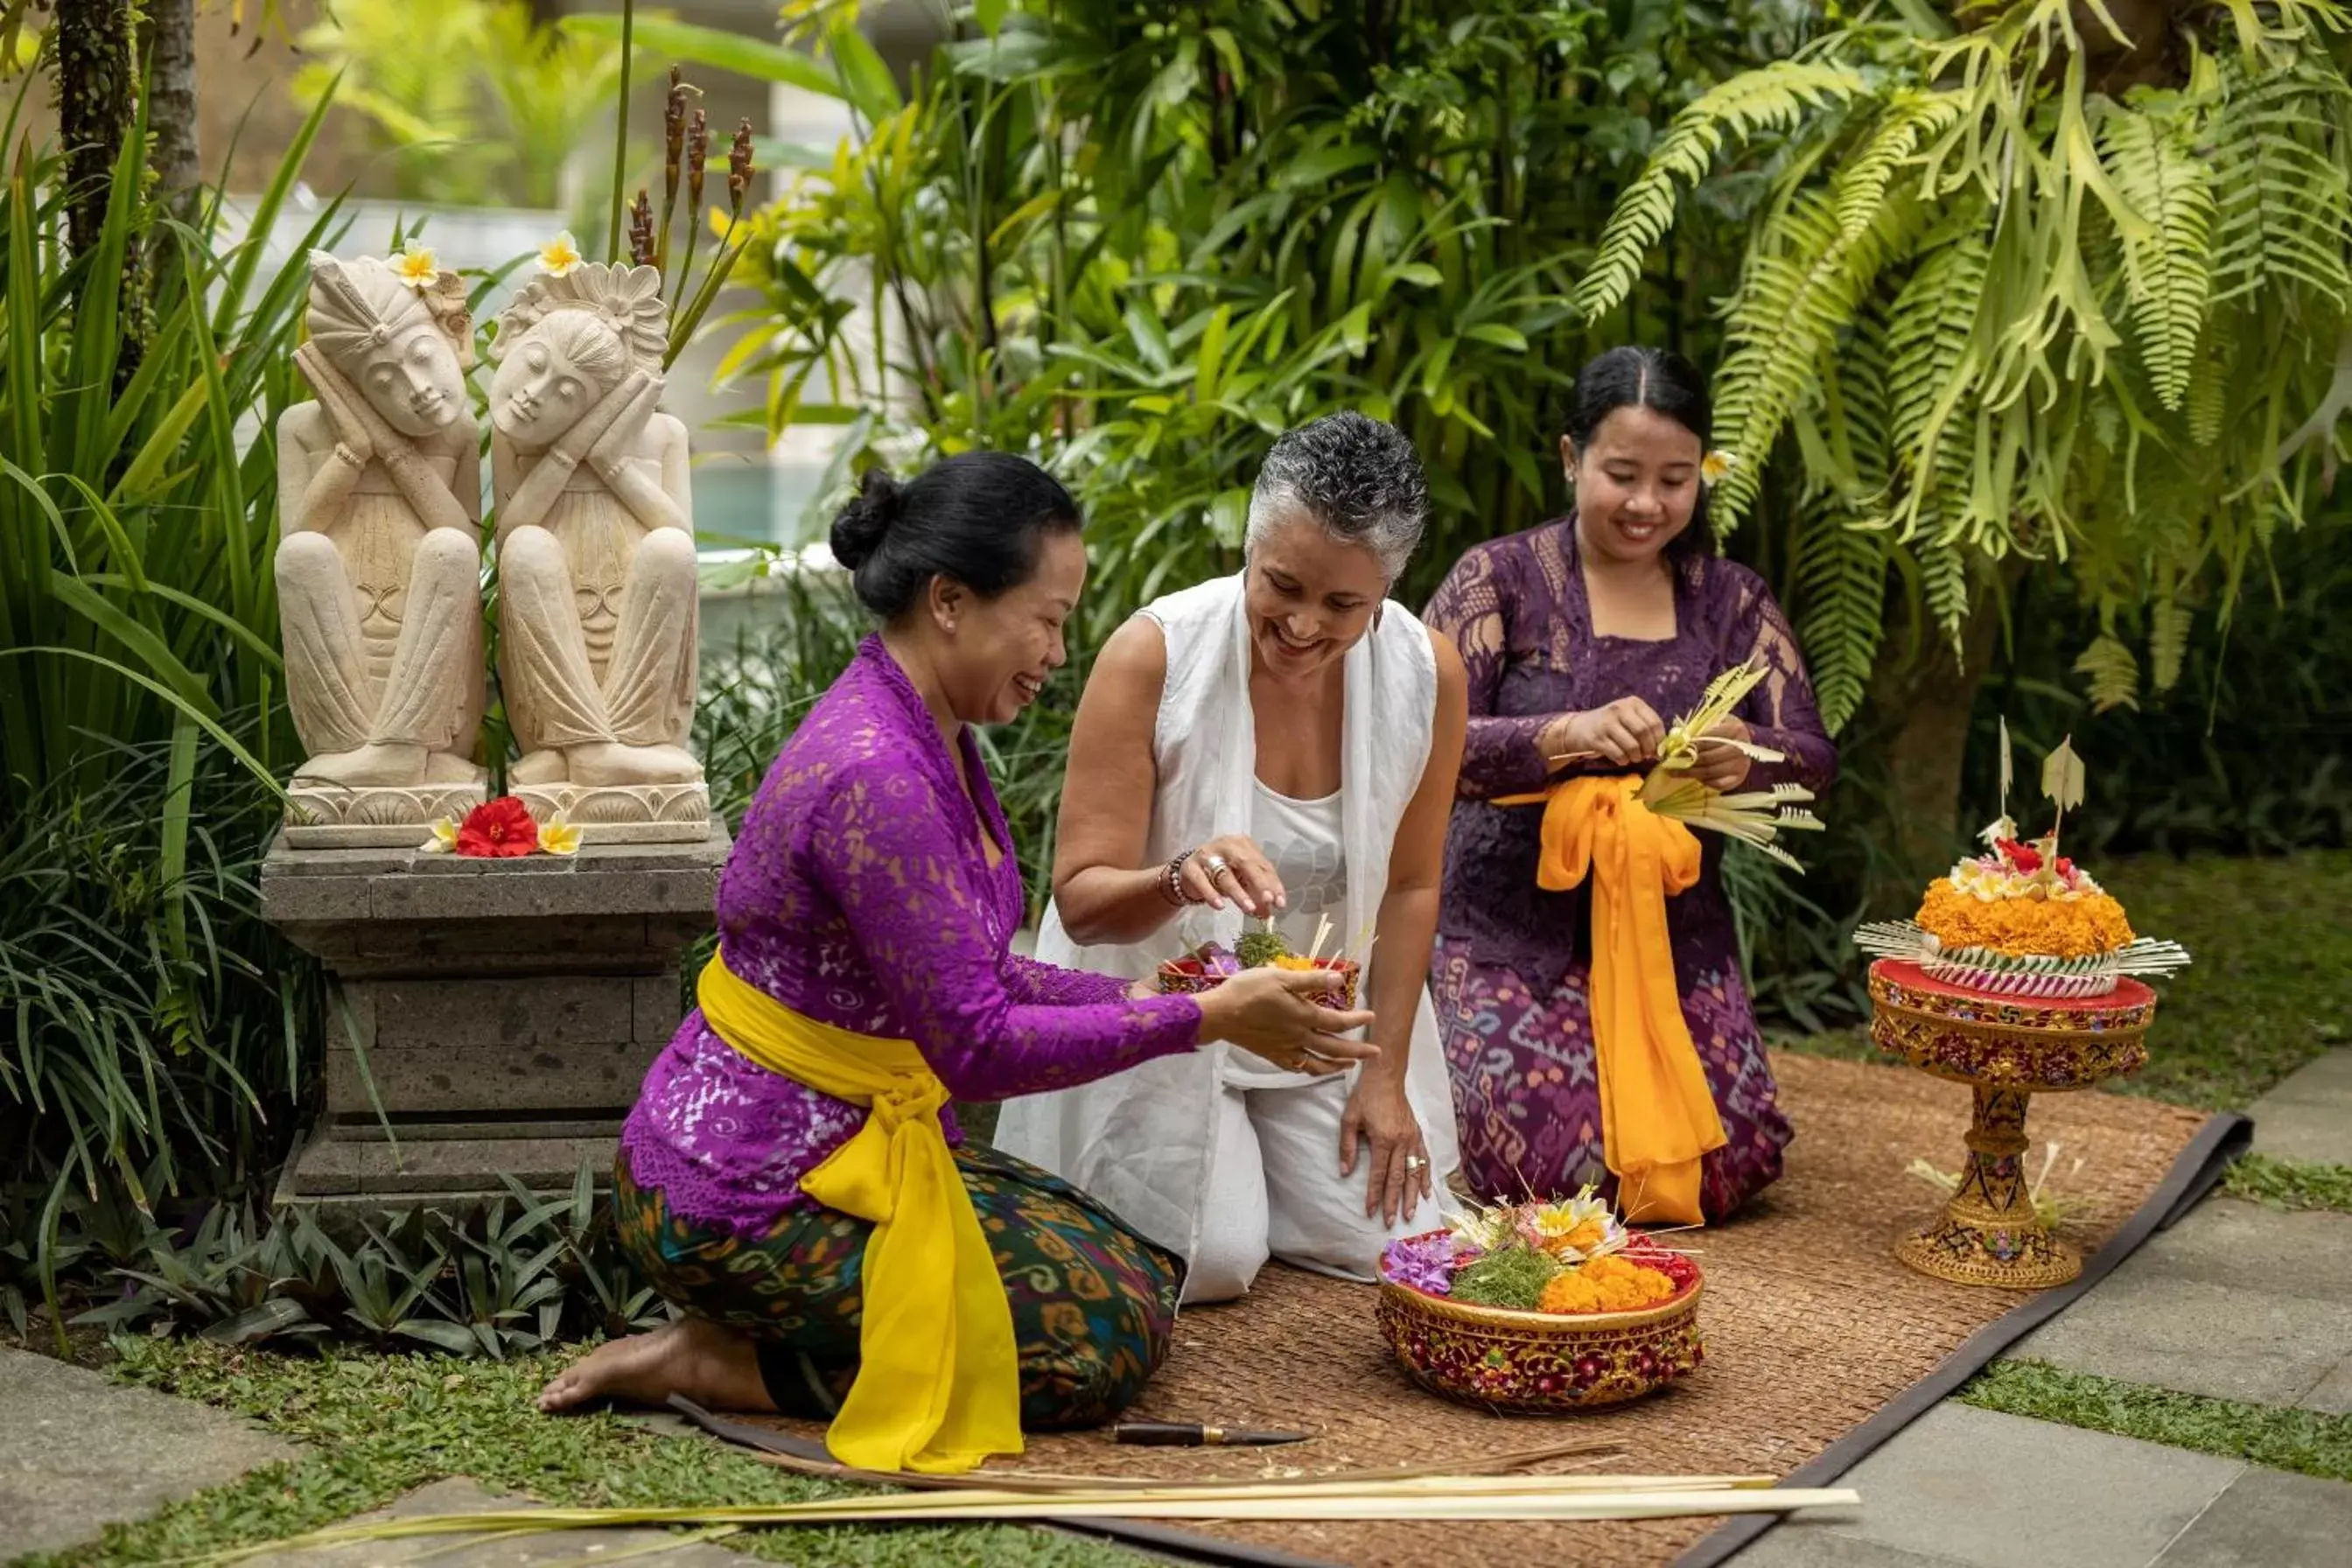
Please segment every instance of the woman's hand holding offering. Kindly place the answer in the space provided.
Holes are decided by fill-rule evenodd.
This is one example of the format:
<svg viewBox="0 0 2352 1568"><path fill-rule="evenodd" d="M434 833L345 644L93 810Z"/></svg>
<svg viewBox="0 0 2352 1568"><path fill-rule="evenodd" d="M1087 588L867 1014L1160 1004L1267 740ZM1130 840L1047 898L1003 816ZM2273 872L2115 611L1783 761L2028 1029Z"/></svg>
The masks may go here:
<svg viewBox="0 0 2352 1568"><path fill-rule="evenodd" d="M1268 858L1254 840L1244 835L1225 835L1201 846L1183 859L1175 873L1176 887L1185 903L1203 904L1221 912L1229 899L1251 918L1268 915L1286 905L1286 893Z"/></svg>
<svg viewBox="0 0 2352 1568"><path fill-rule="evenodd" d="M1717 794L1737 790L1748 778L1752 765L1751 759L1735 745L1702 743L1698 748L1696 761L1688 775ZM1737 717L1729 717L1714 726L1708 733L1743 742L1750 740L1750 729Z"/></svg>
<svg viewBox="0 0 2352 1568"><path fill-rule="evenodd" d="M1632 766L1654 758L1664 738L1665 727L1654 709L1640 697L1627 696L1591 710L1564 714L1545 728L1538 739L1548 759L1593 754L1615 765Z"/></svg>
<svg viewBox="0 0 2352 1568"><path fill-rule="evenodd" d="M1261 968L1237 973L1200 995L1202 1043L1228 1041L1285 1070L1324 1076L1380 1058L1379 1048L1368 1041L1346 1038L1347 1033L1370 1027L1375 1016L1368 1011L1337 1011L1319 1006L1314 999L1342 983L1337 973L1319 970L1297 971Z"/></svg>

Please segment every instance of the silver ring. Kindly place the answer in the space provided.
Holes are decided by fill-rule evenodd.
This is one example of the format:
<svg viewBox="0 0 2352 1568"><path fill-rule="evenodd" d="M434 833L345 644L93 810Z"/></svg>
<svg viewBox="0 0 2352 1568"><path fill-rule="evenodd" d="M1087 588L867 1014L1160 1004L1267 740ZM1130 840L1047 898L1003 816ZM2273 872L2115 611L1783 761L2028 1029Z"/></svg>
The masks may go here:
<svg viewBox="0 0 2352 1568"><path fill-rule="evenodd" d="M1223 857L1212 854L1202 857L1202 863L1212 882L1230 870L1230 865Z"/></svg>

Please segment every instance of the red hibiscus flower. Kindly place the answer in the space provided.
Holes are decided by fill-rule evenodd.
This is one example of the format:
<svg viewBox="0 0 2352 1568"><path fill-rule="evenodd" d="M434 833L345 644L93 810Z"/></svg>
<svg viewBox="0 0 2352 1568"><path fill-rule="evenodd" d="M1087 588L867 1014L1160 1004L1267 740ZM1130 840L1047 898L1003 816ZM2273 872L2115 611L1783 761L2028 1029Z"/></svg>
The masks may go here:
<svg viewBox="0 0 2352 1568"><path fill-rule="evenodd" d="M478 858L509 858L528 856L538 848L538 826L522 801L510 795L490 800L470 811L457 831L456 848L458 855Z"/></svg>
<svg viewBox="0 0 2352 1568"><path fill-rule="evenodd" d="M2011 840L2000 840L1998 847L2003 856L2014 868L2021 872L2031 874L2041 868L2042 861L2039 852L2028 845Z"/></svg>

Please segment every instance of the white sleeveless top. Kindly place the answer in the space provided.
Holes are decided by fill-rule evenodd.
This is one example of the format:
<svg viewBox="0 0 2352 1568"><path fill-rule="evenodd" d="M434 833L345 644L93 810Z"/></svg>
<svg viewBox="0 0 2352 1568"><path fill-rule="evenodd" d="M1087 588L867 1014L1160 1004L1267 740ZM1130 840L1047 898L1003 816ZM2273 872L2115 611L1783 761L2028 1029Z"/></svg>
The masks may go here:
<svg viewBox="0 0 2352 1568"><path fill-rule="evenodd" d="M1308 864L1335 932L1325 949L1356 947L1358 935L1375 930L1395 834L1424 772L1434 728L1436 670L1426 627L1401 605L1390 602L1344 660L1340 794L1323 803L1284 802L1258 784L1248 679L1251 646L1241 578L1234 575L1167 596L1143 610L1163 631L1167 668L1153 740L1157 777L1144 863L1163 864L1179 851L1243 828L1262 840L1260 819ZM1214 1140L1214 1112L1221 1084L1266 1069L1260 1059L1221 1044L1065 1090L1013 1100L1002 1108L996 1146L1076 1183L1151 1240L1190 1260L1196 1255ZM1231 905L1223 912L1194 905L1143 942L1078 948L1048 906L1035 957L1058 965L1135 978L1205 941L1234 942L1244 919ZM1420 977L1406 1077L1408 1097L1423 1131L1439 1194L1459 1162L1450 1081L1423 977ZM1302 880L1283 870L1294 918L1301 911ZM1336 837L1328 880L1317 868ZM1316 916L1307 915L1303 939L1311 943Z"/></svg>
<svg viewBox="0 0 2352 1568"><path fill-rule="evenodd" d="M1355 934L1344 930L1347 871L1342 833L1341 796L1339 791L1314 802L1297 801L1254 779L1249 835L1266 855L1285 889L1286 908L1273 922L1292 951L1305 954L1314 948L1318 929L1326 932L1319 952L1328 953L1349 948ZM1315 1081L1310 1075L1283 1071L1247 1053L1230 1051L1222 1079L1229 1085L1251 1089L1299 1087Z"/></svg>

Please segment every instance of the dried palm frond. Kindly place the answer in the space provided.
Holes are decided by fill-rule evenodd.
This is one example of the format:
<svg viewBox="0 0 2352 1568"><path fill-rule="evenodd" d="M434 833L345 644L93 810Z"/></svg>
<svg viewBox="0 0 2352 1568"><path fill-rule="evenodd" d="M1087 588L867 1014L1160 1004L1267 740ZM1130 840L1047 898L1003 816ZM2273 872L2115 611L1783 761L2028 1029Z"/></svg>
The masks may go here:
<svg viewBox="0 0 2352 1568"><path fill-rule="evenodd" d="M301 1555L343 1546L426 1536L511 1537L562 1530L686 1526L701 1528L1088 1518L1297 1521L1622 1520L1785 1511L1858 1503L1853 1489L1780 1489L1767 1476L1479 1477L1438 1476L1388 1482L1312 1481L1184 1486L1037 1495L1005 1491L948 1490L706 1508L580 1509L530 1508L467 1514L420 1516L330 1527L288 1540L235 1548L203 1560L225 1564L276 1552Z"/></svg>
<svg viewBox="0 0 2352 1568"><path fill-rule="evenodd" d="M1786 754L1745 740L1711 733L1769 673L1763 665L1752 663L1724 671L1710 682L1697 706L1672 725L1660 747L1660 760L1644 780L1639 798L1653 813L1745 841L1790 868L1802 873L1803 865L1774 841L1782 830L1820 831L1824 825L1802 805L1815 798L1811 790L1790 782L1763 790L1727 794L1717 792L1687 776L1705 746L1728 746L1757 762L1780 762Z"/></svg>

